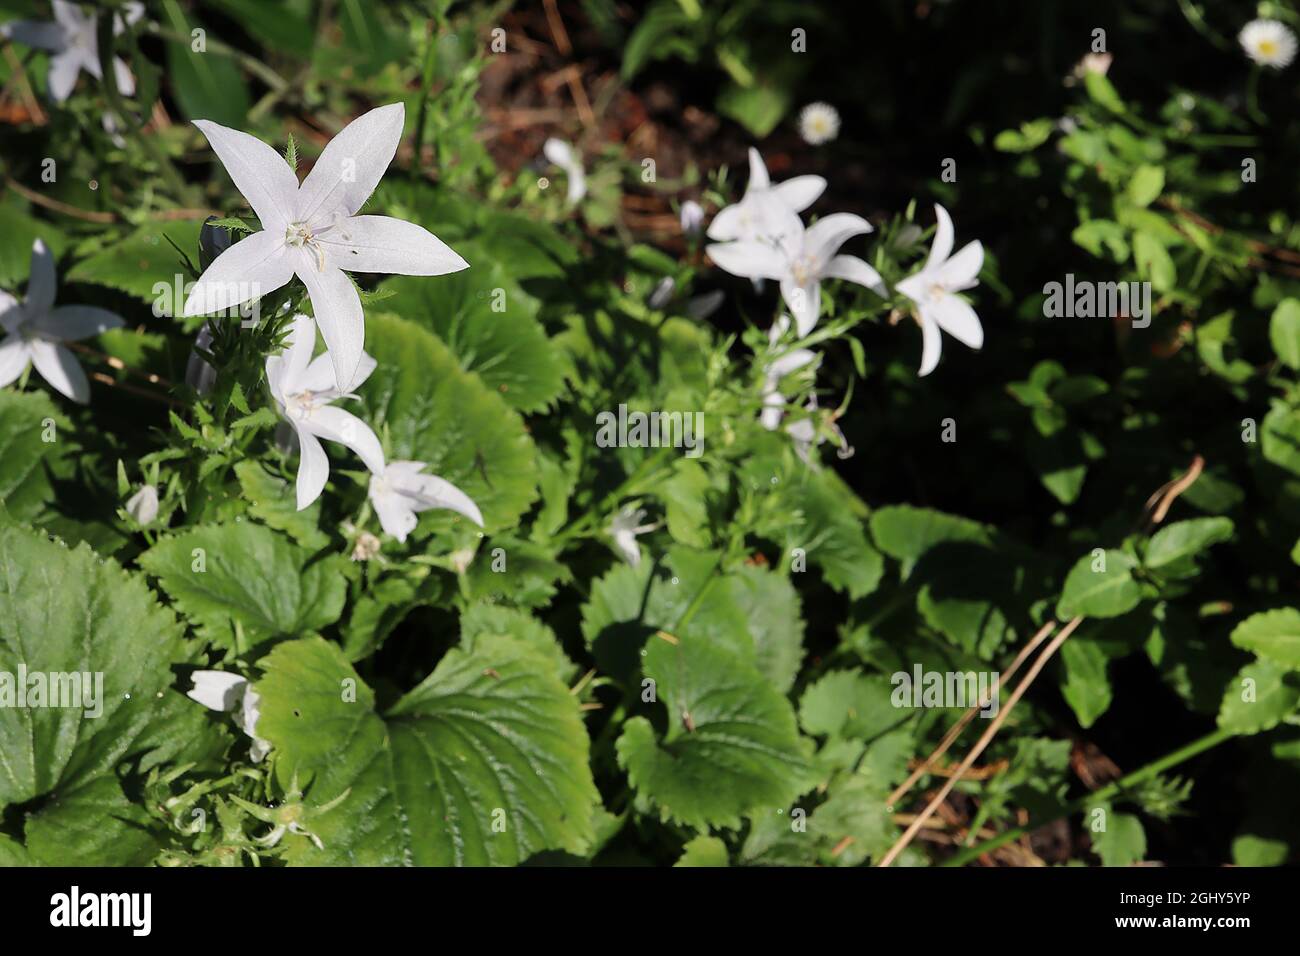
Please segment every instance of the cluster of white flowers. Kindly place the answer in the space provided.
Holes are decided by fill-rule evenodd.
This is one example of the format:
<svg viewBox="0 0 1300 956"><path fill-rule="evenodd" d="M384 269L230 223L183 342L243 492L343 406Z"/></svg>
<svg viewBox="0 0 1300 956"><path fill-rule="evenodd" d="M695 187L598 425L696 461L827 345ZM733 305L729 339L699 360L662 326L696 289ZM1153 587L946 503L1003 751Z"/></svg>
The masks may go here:
<svg viewBox="0 0 1300 956"><path fill-rule="evenodd" d="M750 178L741 201L719 211L707 231L709 256L722 270L760 283L768 278L777 281L800 340L814 331L821 313L821 281L840 278L864 286L884 298L889 294L879 273L864 261L838 251L847 240L872 232L872 226L860 216L844 213L828 214L806 227L799 215L822 195L827 182L820 176L801 176L773 185L759 152L749 149ZM975 286L983 261L983 246L975 240L952 256L954 234L951 219L943 206L935 205L937 227L930 255L921 269L897 284L897 291L912 301L924 344L919 375L927 375L938 365L941 349L941 329L976 350L983 345L983 330L975 311L957 293ZM817 354L806 348L777 351L792 322L782 314L769 332L773 357L765 361L762 424L773 431L780 426L788 399L779 390L783 377L817 362ZM788 426L802 458L817 439L811 419Z"/></svg>
<svg viewBox="0 0 1300 956"><path fill-rule="evenodd" d="M266 360L266 376L271 393L297 439L300 459L295 492L299 511L317 500L329 476L329 463L319 439L341 443L356 453L370 471L369 498L385 532L402 542L416 525L416 513L437 508L451 509L482 526L482 515L473 501L448 481L420 473L427 465L411 461L386 462L380 442L367 423L332 403L352 396L376 368L376 361L364 351L364 318L359 293L346 271L433 276L467 269L466 261L420 225L384 216L358 215L394 157L404 125L404 106L399 103L374 109L353 121L329 143L301 185L283 157L256 137L206 121L196 121L264 228L229 246L205 269L186 301L184 315L205 315L235 307L279 289L297 276L307 289L314 316L295 315L285 351ZM314 358L317 328L324 339L327 351Z"/></svg>

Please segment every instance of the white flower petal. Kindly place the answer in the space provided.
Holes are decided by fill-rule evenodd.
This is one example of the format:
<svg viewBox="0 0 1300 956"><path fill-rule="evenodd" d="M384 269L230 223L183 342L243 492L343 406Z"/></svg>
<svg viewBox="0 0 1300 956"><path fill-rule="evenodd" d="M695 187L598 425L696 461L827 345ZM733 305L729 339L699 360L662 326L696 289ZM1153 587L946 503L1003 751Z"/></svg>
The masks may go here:
<svg viewBox="0 0 1300 956"><path fill-rule="evenodd" d="M381 445L373 430L359 418L343 409L327 405L314 407L306 419L298 423L299 431L306 430L321 438L343 444L356 453L371 472L382 473L384 469L384 459Z"/></svg>
<svg viewBox="0 0 1300 956"><path fill-rule="evenodd" d="M814 203L822 195L828 183L823 177L815 175L804 175L789 179L772 187L772 193L794 212L802 212Z"/></svg>
<svg viewBox="0 0 1300 956"><path fill-rule="evenodd" d="M786 278L781 281L782 296L795 321L797 334L801 338L808 335L815 327L820 314L820 281L813 280L801 286L795 283L793 279Z"/></svg>
<svg viewBox="0 0 1300 956"><path fill-rule="evenodd" d="M283 235L265 231L254 233L235 243L213 261L193 287L185 303L183 316L206 315L231 308L266 295L282 287L292 279L299 257L285 246Z"/></svg>
<svg viewBox="0 0 1300 956"><path fill-rule="evenodd" d="M16 298L4 290L0 290L0 328L7 332L13 332L26 319L27 314Z"/></svg>
<svg viewBox="0 0 1300 956"><path fill-rule="evenodd" d="M193 123L203 132L237 188L257 215L264 229L282 239L287 225L293 221L294 203L298 188L297 179L285 160L270 146L253 136L206 120L197 120Z"/></svg>
<svg viewBox="0 0 1300 956"><path fill-rule="evenodd" d="M721 209L714 217L706 231L707 237L718 242L722 242L742 239L744 232L744 225L742 221L743 211L740 204L732 204Z"/></svg>
<svg viewBox="0 0 1300 956"><path fill-rule="evenodd" d="M786 400L784 396L778 392L773 391L763 395L763 408L760 414L760 422L765 429L770 431L778 429L783 416Z"/></svg>
<svg viewBox="0 0 1300 956"><path fill-rule="evenodd" d="M753 240L743 240L734 242L710 244L706 248L708 255L718 267L729 273L740 277L781 279L789 274L789 265L785 256L775 248L767 244Z"/></svg>
<svg viewBox="0 0 1300 956"><path fill-rule="evenodd" d="M20 336L10 335L0 341L0 387L7 386L19 378L30 362L30 353L25 342Z"/></svg>
<svg viewBox="0 0 1300 956"><path fill-rule="evenodd" d="M32 362L45 381L66 397L81 404L88 403L90 395L89 383L85 374L74 355L66 348L58 344L33 338L28 344Z"/></svg>
<svg viewBox="0 0 1300 956"><path fill-rule="evenodd" d="M937 365L941 356L942 338L940 330L936 322L922 309L920 319L923 342L921 365L919 371L919 376L923 377L931 373Z"/></svg>
<svg viewBox="0 0 1300 956"><path fill-rule="evenodd" d="M935 321L941 329L971 348L978 349L983 346L983 331L977 315L969 304L956 295L946 294L930 305L930 311Z"/></svg>
<svg viewBox="0 0 1300 956"><path fill-rule="evenodd" d="M635 568L639 566L641 559L641 549L637 543L635 534L629 530L619 529L610 533L614 548L617 552L631 567Z"/></svg>
<svg viewBox="0 0 1300 956"><path fill-rule="evenodd" d="M319 441L307 430L293 422L299 445L300 461L296 481L296 494L297 510L301 511L311 505L320 495L328 479L329 473L329 463L325 452Z"/></svg>
<svg viewBox="0 0 1300 956"><path fill-rule="evenodd" d="M338 218L354 216L373 192L395 155L404 128L404 105L399 102L370 110L350 123L330 141L297 192L294 221L323 225Z"/></svg>
<svg viewBox="0 0 1300 956"><path fill-rule="evenodd" d="M366 215L349 218L319 237L318 241L326 252L329 262L349 272L431 276L459 271L469 267L465 260L422 226L387 216Z"/></svg>
<svg viewBox="0 0 1300 956"><path fill-rule="evenodd" d="M283 404L286 396L305 390L313 391L306 383L307 371L312 361L316 338L316 324L310 317L299 314L293 317L285 347L279 354L268 357L266 368L268 383L273 396Z"/></svg>
<svg viewBox="0 0 1300 956"><path fill-rule="evenodd" d="M345 394L354 389L363 353L364 333L364 316L358 292L349 277L339 269L328 266L323 271L309 265L297 273L307 287L317 326L323 337L334 367L336 389Z"/></svg>
<svg viewBox="0 0 1300 956"><path fill-rule="evenodd" d="M572 146L564 141L553 137L547 139L543 145L543 153L549 162L561 168L566 170L574 164L574 154Z"/></svg>
<svg viewBox="0 0 1300 956"><path fill-rule="evenodd" d="M85 30L93 24L93 20L83 12L79 4L68 0L52 0L52 10L58 24L68 33L76 33Z"/></svg>
<svg viewBox="0 0 1300 956"><path fill-rule="evenodd" d="M969 288L976 284L977 277L983 265L984 251L981 243L977 240L969 243L939 267L936 273L936 278L943 287L952 291L958 291Z"/></svg>
<svg viewBox="0 0 1300 956"><path fill-rule="evenodd" d="M39 319L35 324L41 331L64 341L76 341L98 335L112 329L121 328L125 321L119 316L105 309L91 306L61 306L54 309L47 315Z"/></svg>
<svg viewBox="0 0 1300 956"><path fill-rule="evenodd" d="M29 314L40 315L48 311L55 301L57 281L54 256L43 241L38 238L33 243L30 259L30 272L25 303Z"/></svg>
<svg viewBox="0 0 1300 956"><path fill-rule="evenodd" d="M778 382L787 375L817 360L817 353L807 349L796 349L785 354L773 361L767 368L767 375L771 381Z"/></svg>
<svg viewBox="0 0 1300 956"><path fill-rule="evenodd" d="M848 213L835 213L820 219L806 230L803 241L804 253L812 257L819 267L823 267L835 254L843 243L854 236L870 233L874 228L861 216Z"/></svg>
<svg viewBox="0 0 1300 956"><path fill-rule="evenodd" d="M135 83L133 75L125 63L119 57L113 57L113 64L116 83L120 94L127 97L133 96L135 91Z"/></svg>
<svg viewBox="0 0 1300 956"><path fill-rule="evenodd" d="M152 523L157 517L159 510L159 499L156 487L150 484L145 484L126 502L125 509L140 525L146 526Z"/></svg>
<svg viewBox="0 0 1300 956"><path fill-rule="evenodd" d="M837 255L830 259L822 271L823 278L840 278L867 287L883 297L887 295L887 290L879 273L864 261L856 257L845 255Z"/></svg>
<svg viewBox="0 0 1300 956"><path fill-rule="evenodd" d="M415 500L414 510L419 511L434 509L444 509L453 511L471 520L482 528L483 522L482 514L475 502L466 494L450 482L440 477L432 475L416 475L412 486L402 485L400 489Z"/></svg>
<svg viewBox="0 0 1300 956"><path fill-rule="evenodd" d="M320 400L331 401L344 396L336 387L334 365L327 351L313 359L299 382L299 388L316 393ZM376 369L377 361L364 351L352 384L352 391L359 389Z"/></svg>
<svg viewBox="0 0 1300 956"><path fill-rule="evenodd" d="M770 178L762 156L756 148L750 147L748 151L749 169L750 173L746 191L766 189L770 187Z"/></svg>
<svg viewBox="0 0 1300 956"><path fill-rule="evenodd" d="M386 489L377 476L372 475L370 481L369 498L374 507L384 532L403 543L411 531L416 527L418 519L411 507L408 499L401 495Z"/></svg>
<svg viewBox="0 0 1300 956"><path fill-rule="evenodd" d="M928 285L933 279L923 270L896 282L895 289L899 292L918 304L923 301Z"/></svg>
<svg viewBox="0 0 1300 956"><path fill-rule="evenodd" d="M229 711L238 706L248 683L246 679L236 674L212 670L198 670L191 675L192 689L186 695L207 708L218 711Z"/></svg>
<svg viewBox="0 0 1300 956"><path fill-rule="evenodd" d="M924 268L925 271L934 271L946 261L951 253L954 241L954 231L951 219L946 209L939 204L935 204L935 210L937 226L930 253Z"/></svg>

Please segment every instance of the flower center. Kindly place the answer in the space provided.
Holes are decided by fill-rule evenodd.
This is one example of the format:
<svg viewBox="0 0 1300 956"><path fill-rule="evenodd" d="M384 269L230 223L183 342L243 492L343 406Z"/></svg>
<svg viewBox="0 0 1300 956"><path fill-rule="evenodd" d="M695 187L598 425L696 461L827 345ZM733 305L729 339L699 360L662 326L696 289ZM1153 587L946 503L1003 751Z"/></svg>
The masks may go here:
<svg viewBox="0 0 1300 956"><path fill-rule="evenodd" d="M1278 45L1275 40L1267 39L1258 41L1258 51L1265 56L1270 56L1275 55L1278 51Z"/></svg>
<svg viewBox="0 0 1300 956"><path fill-rule="evenodd" d="M791 265L791 270L792 276L796 284L800 286L806 285L815 271L815 264L810 256L801 256L794 259Z"/></svg>
<svg viewBox="0 0 1300 956"><path fill-rule="evenodd" d="M286 415L298 421L304 421L309 418L316 407L315 394L310 391L303 391L286 396L285 404Z"/></svg>
<svg viewBox="0 0 1300 956"><path fill-rule="evenodd" d="M928 289L928 294L931 300L936 302L944 297L947 293L946 289L940 282L933 282Z"/></svg>
<svg viewBox="0 0 1300 956"><path fill-rule="evenodd" d="M313 231L306 222L295 222L289 224L286 229L285 240L287 246L294 248L308 249L314 254L319 271L325 271L325 259L323 249Z"/></svg>

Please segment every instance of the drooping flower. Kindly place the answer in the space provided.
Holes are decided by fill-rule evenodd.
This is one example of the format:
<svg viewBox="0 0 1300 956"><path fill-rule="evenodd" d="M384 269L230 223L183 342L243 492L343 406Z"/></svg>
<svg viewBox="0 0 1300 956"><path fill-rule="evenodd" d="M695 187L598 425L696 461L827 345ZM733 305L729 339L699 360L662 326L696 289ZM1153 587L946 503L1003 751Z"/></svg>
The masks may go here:
<svg viewBox="0 0 1300 956"><path fill-rule="evenodd" d="M277 290L297 276L307 288L317 324L329 350L339 394L355 389L363 355L364 321L360 297L347 272L439 275L467 268L465 260L421 226L387 216L356 215L376 187L395 154L403 130L404 106L400 102L371 110L353 121L328 143L317 162L300 185L292 169L274 149L251 135L204 120L195 121L264 227L232 245L205 270L185 302L184 315L203 315L229 309Z"/></svg>
<svg viewBox="0 0 1300 956"><path fill-rule="evenodd" d="M837 110L830 104L818 101L805 106L800 113L798 125L801 138L810 145L817 146L835 139L840 131L840 117Z"/></svg>
<svg viewBox="0 0 1300 956"><path fill-rule="evenodd" d="M801 213L820 197L827 185L824 178L814 175L797 176L778 184L772 185L765 163L757 150L751 147L748 151L750 174L745 193L740 201L719 211L708 228L706 235L716 242L755 240L776 243L790 226L791 214Z"/></svg>
<svg viewBox="0 0 1300 956"><path fill-rule="evenodd" d="M251 759L255 762L261 761L271 749L269 742L256 737L256 727L260 714L260 697L244 677L226 672L211 670L197 670L191 675L192 687L187 696L209 709L224 712L239 710L237 722L245 734L254 740L250 749Z"/></svg>
<svg viewBox="0 0 1300 956"><path fill-rule="evenodd" d="M641 560L641 551L636 539L639 535L651 532L657 528L658 524L642 525L645 515L645 510L628 504L614 515L606 531L612 540L614 549L633 568L638 567Z"/></svg>
<svg viewBox="0 0 1300 956"><path fill-rule="evenodd" d="M97 16L83 12L80 4L63 0L52 0L54 21L17 21L0 25L0 34L23 44L51 52L48 77L50 96L61 104L69 97L82 69L98 80L102 78L97 35ZM132 2L125 5L123 13L114 16L114 35L119 34L144 15L144 3ZM119 57L113 57L113 64L117 88L125 97L134 94L134 78L126 65Z"/></svg>
<svg viewBox="0 0 1300 956"><path fill-rule="evenodd" d="M329 404L346 396L336 385L331 355L325 353L313 359L317 331L310 318L298 314L293 320L287 349L266 359L266 375L270 389L284 417L292 427L299 445L300 461L296 485L297 509L301 510L309 506L321 493L329 476L329 461L318 439L340 442L355 452L372 473L384 471L384 457L379 441L369 426L352 414ZM363 352L355 378L358 388L376 368L375 360Z"/></svg>
<svg viewBox="0 0 1300 956"><path fill-rule="evenodd" d="M1082 81L1090 74L1106 76L1113 62L1113 54L1109 53L1089 52L1083 56L1073 68L1071 74L1064 78L1064 85L1073 86Z"/></svg>
<svg viewBox="0 0 1300 956"><path fill-rule="evenodd" d="M472 499L449 481L433 475L421 474L427 464L419 461L400 460L390 462L379 471L372 470L368 494L384 531L403 543L418 522L417 513L434 509L449 509L468 518L481 527L483 523L482 515Z"/></svg>
<svg viewBox="0 0 1300 956"><path fill-rule="evenodd" d="M1294 60L1297 50L1297 39L1295 33L1283 23L1272 19L1256 19L1246 24L1239 33L1238 40L1246 54L1256 64L1280 70L1288 66Z"/></svg>
<svg viewBox="0 0 1300 956"><path fill-rule="evenodd" d="M159 510L159 499L157 489L153 484L145 484L126 502L125 509L135 521L142 526L146 526L156 520Z"/></svg>
<svg viewBox="0 0 1300 956"><path fill-rule="evenodd" d="M125 324L120 317L104 309L91 306L54 306L57 281L54 258L42 240L37 239L32 247L30 277L25 301L19 302L6 292L0 291L0 325L7 334L0 342L0 388L19 378L30 363L51 386L73 401L83 404L89 402L90 392L87 377L73 353L60 343L88 338Z"/></svg>
<svg viewBox="0 0 1300 956"><path fill-rule="evenodd" d="M984 255L982 245L978 240L969 243L953 256L954 231L950 216L941 205L936 204L937 227L929 257L920 271L897 283L896 289L916 303L918 320L922 329L923 349L919 375L926 376L937 366L941 352L941 329L973 349L980 349L983 343L983 332L978 316L970 305L955 293L977 286Z"/></svg>
<svg viewBox="0 0 1300 956"><path fill-rule="evenodd" d="M716 265L732 274L753 279L767 278L779 280L783 298L794 317L799 335L806 336L815 326L820 314L820 284L823 279L838 278L862 285L883 296L885 289L880 275L864 261L853 256L837 254L840 246L850 238L872 232L872 226L860 216L844 213L827 215L806 229L796 215L787 211L780 240L774 245L756 239L710 244L706 250Z"/></svg>
<svg viewBox="0 0 1300 956"><path fill-rule="evenodd" d="M548 138L543 145L543 153L550 162L561 169L567 177L567 190L566 201L571 204L576 204L584 198L587 192L585 172L580 157L570 144L556 138Z"/></svg>

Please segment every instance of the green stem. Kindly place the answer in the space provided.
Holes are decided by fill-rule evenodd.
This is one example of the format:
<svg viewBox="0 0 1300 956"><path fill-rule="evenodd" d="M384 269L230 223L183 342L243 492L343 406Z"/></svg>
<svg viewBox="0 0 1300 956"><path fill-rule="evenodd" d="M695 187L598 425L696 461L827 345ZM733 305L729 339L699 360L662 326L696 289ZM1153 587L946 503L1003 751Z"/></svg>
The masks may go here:
<svg viewBox="0 0 1300 956"><path fill-rule="evenodd" d="M1235 736L1231 731L1218 729L1099 789L1091 792L1058 809L1027 824L1009 829L982 843L959 852L942 863L946 867L960 866L1025 835L1038 828L1054 821L1083 811L1099 802L1108 800L1209 749Z"/></svg>
<svg viewBox="0 0 1300 956"><path fill-rule="evenodd" d="M413 173L419 174L422 162L422 150L435 61L436 33L431 20L427 25L425 54L422 75L419 105L413 144L414 149L411 167Z"/></svg>
<svg viewBox="0 0 1300 956"><path fill-rule="evenodd" d="M1262 71L1261 66L1255 65L1251 71L1247 86L1247 111L1252 120L1260 125L1267 125L1268 119L1259 107L1258 96L1259 79Z"/></svg>
<svg viewBox="0 0 1300 956"><path fill-rule="evenodd" d="M259 79L274 91L281 94L290 88L289 82L261 60L215 39L207 38L205 42L205 51L234 60L248 72ZM180 44L188 49L192 41L189 35L157 23L149 23L146 28L148 32L166 41Z"/></svg>

